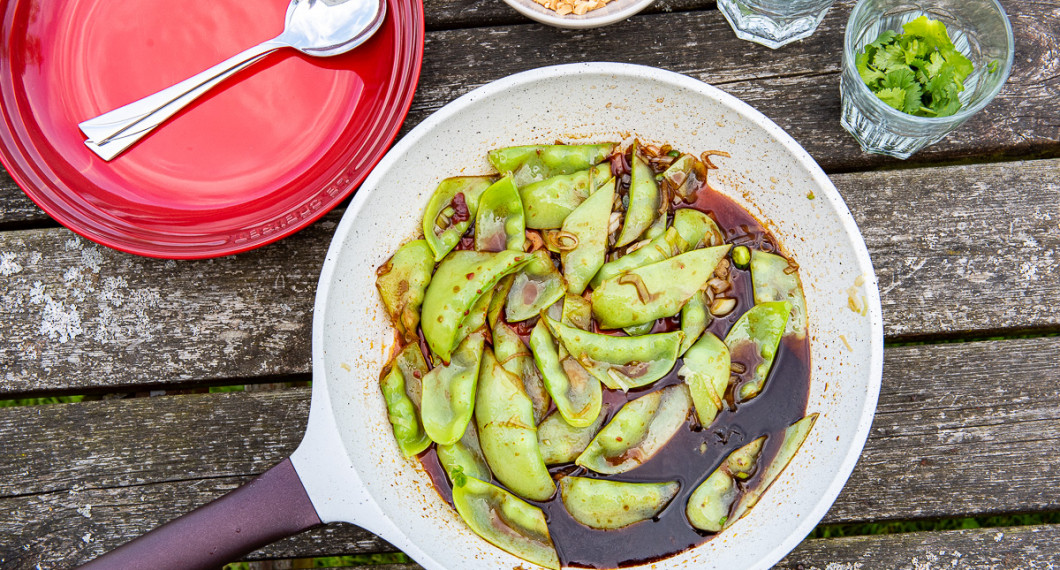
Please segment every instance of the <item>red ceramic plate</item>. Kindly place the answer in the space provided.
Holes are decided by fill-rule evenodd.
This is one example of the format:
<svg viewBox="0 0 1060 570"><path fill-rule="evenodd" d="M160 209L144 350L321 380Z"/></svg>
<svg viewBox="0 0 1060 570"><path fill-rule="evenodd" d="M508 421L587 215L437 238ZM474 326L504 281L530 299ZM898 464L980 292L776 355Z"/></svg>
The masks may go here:
<svg viewBox="0 0 1060 570"><path fill-rule="evenodd" d="M386 21L373 38L352 52L331 58L310 58L288 48L273 53L207 94L111 162L104 162L86 147L77 123L162 89L281 32L288 0L0 0L2 18L0 57L0 158L12 177L39 206L59 222L93 241L134 254L168 258L202 258L233 254L272 242L307 226L349 195L388 149L408 111L419 76L424 38L422 3L418 0L389 0Z"/></svg>

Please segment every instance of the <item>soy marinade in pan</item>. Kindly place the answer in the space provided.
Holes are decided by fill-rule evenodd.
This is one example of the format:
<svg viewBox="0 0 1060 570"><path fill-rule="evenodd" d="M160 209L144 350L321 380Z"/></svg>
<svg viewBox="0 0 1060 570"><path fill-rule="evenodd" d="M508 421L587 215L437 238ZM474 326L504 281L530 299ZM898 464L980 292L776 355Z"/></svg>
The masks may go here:
<svg viewBox="0 0 1060 570"><path fill-rule="evenodd" d="M379 271L378 288L404 346L381 374L381 385L400 450L407 456L417 455L440 493L483 538L524 559L546 566L613 568L665 558L710 539L746 514L795 453L817 416L805 416L810 365L805 306L796 264L779 255L777 241L747 212L706 183L714 152L692 155L635 142L625 147L613 144L510 147L489 153L498 174L445 179L424 211L424 239L405 244ZM572 451L548 439L573 425L581 429L581 441ZM623 350L598 347L623 342Z"/></svg>

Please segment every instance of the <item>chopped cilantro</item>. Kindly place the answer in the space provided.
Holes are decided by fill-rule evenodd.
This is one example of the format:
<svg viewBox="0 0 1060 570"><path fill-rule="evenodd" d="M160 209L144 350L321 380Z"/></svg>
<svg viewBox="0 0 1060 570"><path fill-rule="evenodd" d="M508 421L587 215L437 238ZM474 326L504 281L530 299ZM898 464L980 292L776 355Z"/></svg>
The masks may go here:
<svg viewBox="0 0 1060 570"><path fill-rule="evenodd" d="M905 113L926 117L942 117L952 115L962 107L958 94L964 90L964 81L974 68L972 62L955 48L948 34L944 23L921 16L903 25L903 33L899 34L892 30L885 30L855 58L855 64L863 81L886 104ZM997 61L991 63L990 72L995 71Z"/></svg>

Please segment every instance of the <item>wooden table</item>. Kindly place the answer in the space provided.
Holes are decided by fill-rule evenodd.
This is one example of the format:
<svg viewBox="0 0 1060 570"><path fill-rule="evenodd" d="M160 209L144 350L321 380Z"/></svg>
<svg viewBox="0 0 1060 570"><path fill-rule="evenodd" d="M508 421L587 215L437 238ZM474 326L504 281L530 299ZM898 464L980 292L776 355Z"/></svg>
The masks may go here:
<svg viewBox="0 0 1060 570"><path fill-rule="evenodd" d="M528 23L498 0L428 0L425 66L405 131L447 102L480 85L515 72L555 63L598 60L630 62L667 68L712 83L755 106L791 133L830 174L863 231L881 284L887 344L884 377L876 419L859 465L823 523L861 523L1060 511L1060 141L1060 0L1003 1L1015 29L1017 51L1012 76L996 101L942 142L903 162L863 153L839 124L839 53L850 2L837 3L813 38L774 51L738 40L708 0L663 0L627 22L592 31L563 31ZM206 261L178 262L133 257L87 242L49 220L0 172L0 398L90 394L82 403L0 408L0 568L59 568L85 561L244 483L290 454L302 436L309 406L310 332L315 284L339 211L293 237L246 254ZM779 565L784 568L1041 568L1060 558L1060 525L1039 525L806 540ZM256 551L251 560L393 551L391 546L352 526L330 525ZM206 387L246 384L246 392L204 393ZM257 390L281 382L284 389Z"/></svg>

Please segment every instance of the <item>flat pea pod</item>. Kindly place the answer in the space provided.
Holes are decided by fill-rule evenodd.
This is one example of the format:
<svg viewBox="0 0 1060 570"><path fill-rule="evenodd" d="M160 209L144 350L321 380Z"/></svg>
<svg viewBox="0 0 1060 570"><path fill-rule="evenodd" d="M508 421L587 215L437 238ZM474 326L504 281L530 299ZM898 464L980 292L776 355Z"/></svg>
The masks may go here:
<svg viewBox="0 0 1060 570"><path fill-rule="evenodd" d="M474 414L480 442L485 457L495 477L510 490L517 495L528 499L542 501L552 496L555 491L555 484L544 462L538 444L537 429L534 422L532 402L525 392L521 380L500 366L490 349L486 348L483 355Z"/></svg>
<svg viewBox="0 0 1060 570"><path fill-rule="evenodd" d="M640 336L649 334L654 327L655 323L654 321L642 324L632 326L630 327L626 327L622 330L629 336Z"/></svg>
<svg viewBox="0 0 1060 570"><path fill-rule="evenodd" d="M534 229L556 229L561 227L564 219L581 203L612 177L610 163L605 163L577 172L555 176L519 188L526 219L526 227Z"/></svg>
<svg viewBox="0 0 1060 570"><path fill-rule="evenodd" d="M698 210L687 208L677 209L674 215L673 227L687 243L689 250L704 247L718 246L724 243L724 234L714 220L708 215Z"/></svg>
<svg viewBox="0 0 1060 570"><path fill-rule="evenodd" d="M593 315L602 328L615 329L641 324L677 314L688 299L701 289L713 275L715 268L732 246L724 245L690 251L661 261L640 267L604 281L592 292Z"/></svg>
<svg viewBox="0 0 1060 570"><path fill-rule="evenodd" d="M415 240L402 245L394 255L377 270L376 285L392 323L406 342L415 341L420 318L420 308L434 268L433 252L425 240Z"/></svg>
<svg viewBox="0 0 1060 570"><path fill-rule="evenodd" d="M757 485L741 497L739 502L734 509L727 526L742 518L750 509L756 505L761 497L769 488L790 462L807 437L815 423L819 414L815 413L804 417L790 426L785 430L780 448L770 463L765 469Z"/></svg>
<svg viewBox="0 0 1060 570"><path fill-rule="evenodd" d="M543 310L563 296L565 287L561 273L554 265L547 251L539 250L529 255L531 260L515 275L511 289L507 295L505 312L507 320L512 323L526 320L536 316Z"/></svg>
<svg viewBox="0 0 1060 570"><path fill-rule="evenodd" d="M589 330L591 327L591 305L583 296L568 294L564 296L560 321L565 325L574 327L583 330Z"/></svg>
<svg viewBox="0 0 1060 570"><path fill-rule="evenodd" d="M733 478L719 467L693 491L686 505L686 517L694 528L709 532L720 532L725 526L729 519L730 510L738 492Z"/></svg>
<svg viewBox="0 0 1060 570"><path fill-rule="evenodd" d="M387 407L389 419L399 448L406 458L419 454L427 448L431 442L419 421L420 381L428 372L427 365L417 344L408 344L384 368L380 377L380 385Z"/></svg>
<svg viewBox="0 0 1060 570"><path fill-rule="evenodd" d="M551 398L545 387L544 381L536 365L532 354L519 336L510 326L503 322L496 322L492 328L493 349L498 362L509 372L520 378L533 406L535 423L540 421L547 412L551 404Z"/></svg>
<svg viewBox="0 0 1060 570"><path fill-rule="evenodd" d="M590 374L570 357L560 358L556 344L543 317L535 326L530 335L530 347L537 365L541 372L545 386L565 421L574 427L584 427L592 424L600 413L602 402L602 390L599 380Z"/></svg>
<svg viewBox="0 0 1060 570"><path fill-rule="evenodd" d="M425 339L431 350L445 362L449 361L450 354L457 343L460 326L480 297L492 290L501 278L518 270L530 260L529 253L506 251L494 253L467 251L455 251L446 257L438 266L425 294L421 318L421 328Z"/></svg>
<svg viewBox="0 0 1060 570"><path fill-rule="evenodd" d="M467 427L461 439L454 444L437 446L437 455L440 463L450 480L455 483L461 476L468 477L474 477L483 481L488 481L492 480L492 474L486 461L481 448L475 424L471 422Z"/></svg>
<svg viewBox="0 0 1060 570"><path fill-rule="evenodd" d="M807 314L806 303L799 274L785 257L757 250L751 250L750 266L755 303L764 303L774 301L786 301L791 304L790 314L784 335L802 339L807 333Z"/></svg>
<svg viewBox="0 0 1060 570"><path fill-rule="evenodd" d="M676 481L652 483L632 483L573 476L561 478L560 485L561 498L566 509L576 521L592 528L604 530L618 529L656 516L673 498L679 489L679 485Z"/></svg>
<svg viewBox="0 0 1060 570"><path fill-rule="evenodd" d="M475 401L476 388L483 349L485 332L481 330L471 334L463 341L452 355L450 364L435 367L423 377L423 397L421 409L421 416L426 433L432 440L441 445L453 444L460 439L472 417Z"/></svg>
<svg viewBox="0 0 1060 570"><path fill-rule="evenodd" d="M731 368L729 352L724 342L712 333L706 333L684 354L682 366L677 374L688 385L698 420L702 427L710 426L724 405L724 397L730 380Z"/></svg>
<svg viewBox="0 0 1060 570"><path fill-rule="evenodd" d="M645 231L640 238L643 240L651 240L663 234L669 228L668 204L663 204L658 216L655 220Z"/></svg>
<svg viewBox="0 0 1060 570"><path fill-rule="evenodd" d="M560 568L558 556L550 536L543 512L501 488L473 477L464 477L461 484L453 487L453 504L460 516L474 532L492 544L526 561L556 570Z"/></svg>
<svg viewBox="0 0 1060 570"><path fill-rule="evenodd" d="M568 326L543 315L543 320L573 358L594 376L610 388L624 390L647 385L665 376L674 366L682 336L679 331L638 336L621 337L589 332Z"/></svg>
<svg viewBox="0 0 1060 570"><path fill-rule="evenodd" d="M636 250L604 264L593 278L590 284L593 288L597 288L604 281L633 269L664 260L689 250L690 246L681 236L675 227L670 227L662 234Z"/></svg>
<svg viewBox="0 0 1060 570"><path fill-rule="evenodd" d="M724 463L724 467L729 474L735 479L745 481L749 479L757 471L758 461L765 442L766 437L762 436L739 448L730 454Z"/></svg>
<svg viewBox="0 0 1060 570"><path fill-rule="evenodd" d="M689 154L683 154L664 171L661 178L661 183L671 194L679 197L684 201L688 203L695 201L698 190L707 182L707 168L700 160Z"/></svg>
<svg viewBox="0 0 1060 570"><path fill-rule="evenodd" d="M621 247L629 244L637 240L657 218L661 199L660 191L651 167L638 151L635 143L632 154L631 177L629 192L629 201L622 227L615 243L615 247Z"/></svg>
<svg viewBox="0 0 1060 570"><path fill-rule="evenodd" d="M683 384L674 384L627 402L595 437L586 449L576 460L575 464L603 474L614 474L626 472L649 460L685 425L692 406L692 402L687 387Z"/></svg>
<svg viewBox="0 0 1060 570"><path fill-rule="evenodd" d="M423 221L423 231L425 239L434 253L434 261L440 261L456 246L475 218L477 211L479 198L484 191L493 184L495 176L463 176L448 178L442 181L434 192L425 209Z"/></svg>
<svg viewBox="0 0 1060 570"><path fill-rule="evenodd" d="M480 196L475 221L475 250L497 252L507 249L522 252L525 240L525 227L524 212L519 193L511 177L507 175L486 189Z"/></svg>
<svg viewBox="0 0 1060 570"><path fill-rule="evenodd" d="M752 377L737 388L738 401L746 401L758 395L763 388L776 355L790 312L790 304L786 301L777 301L757 304L741 316L727 334L725 341L734 362L739 362L752 369Z"/></svg>
<svg viewBox="0 0 1060 570"><path fill-rule="evenodd" d="M547 465L553 465L573 462L586 448L601 427L609 410L609 405L605 403L597 417L590 425L583 427L575 427L568 424L557 410L549 414L538 426L538 441L543 459Z"/></svg>
<svg viewBox="0 0 1060 570"><path fill-rule="evenodd" d="M680 318L680 327L684 337L678 355L684 355L688 350L701 336L713 319L707 308L706 297L704 291L699 291L690 298L681 309Z"/></svg>
<svg viewBox="0 0 1060 570"><path fill-rule="evenodd" d="M576 243L573 248L561 251L561 260L568 293L578 295L584 291L592 278L604 263L607 251L608 225L614 194L615 183L612 179L583 202L563 221L562 231L573 237Z"/></svg>
<svg viewBox="0 0 1060 570"><path fill-rule="evenodd" d="M616 145L612 143L582 145L534 145L500 148L488 152L487 159L501 174L512 174L517 186L521 187L559 175L569 174L587 169L604 161L612 152Z"/></svg>
<svg viewBox="0 0 1060 570"><path fill-rule="evenodd" d="M493 289L492 296L487 312L487 322L491 328L499 322L501 313L505 308L507 297L512 287L515 278L515 274L509 274L501 279Z"/></svg>
<svg viewBox="0 0 1060 570"><path fill-rule="evenodd" d="M458 327L455 337L455 342L458 344L472 332L482 329L486 324L488 316L488 311L491 305L494 294L494 290L489 290L479 298L471 308L468 315L462 321Z"/></svg>

